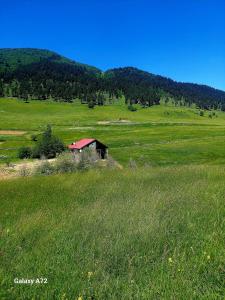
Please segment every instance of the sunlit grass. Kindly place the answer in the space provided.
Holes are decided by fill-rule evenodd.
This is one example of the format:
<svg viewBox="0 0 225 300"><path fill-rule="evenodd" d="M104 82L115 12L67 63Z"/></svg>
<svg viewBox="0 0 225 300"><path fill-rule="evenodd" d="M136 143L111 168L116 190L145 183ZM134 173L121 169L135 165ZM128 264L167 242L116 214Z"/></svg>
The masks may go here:
<svg viewBox="0 0 225 300"><path fill-rule="evenodd" d="M44 129L47 124L51 124L55 133L67 144L73 141L81 138L90 137L96 138L108 145L110 154L123 165L127 165L130 159L136 160L138 164L142 164L143 161L150 165L164 165L194 163L224 163L225 151L224 143L225 137L225 114L221 112L217 111L215 116L210 120L206 111L204 117L200 117L196 108L178 107L162 105L144 109L139 107L137 112L130 112L125 105L121 101L112 105L108 105L101 107L96 107L92 110L88 109L86 105L82 105L77 103L58 103L47 101L32 101L29 103L25 103L20 100L12 99L0 99L0 129L23 130L27 133L22 136L0 136L0 155L7 155L11 161L17 160L16 155L19 147L34 144L31 140L31 134L40 134ZM121 120L129 120L125 124L120 122L104 124L100 124L97 122L108 121L118 121Z"/></svg>
<svg viewBox="0 0 225 300"><path fill-rule="evenodd" d="M86 299L135 299L222 299L225 292L223 272L224 266L224 217L225 171L224 167L208 166L198 166L128 169L118 172L118 170L91 171L79 174L26 178L1 182L0 194L1 246L1 286L0 299L77 299L79 295ZM43 286L33 285L34 286L15 285L12 280L16 277L25 278L48 277L48 284Z"/></svg>

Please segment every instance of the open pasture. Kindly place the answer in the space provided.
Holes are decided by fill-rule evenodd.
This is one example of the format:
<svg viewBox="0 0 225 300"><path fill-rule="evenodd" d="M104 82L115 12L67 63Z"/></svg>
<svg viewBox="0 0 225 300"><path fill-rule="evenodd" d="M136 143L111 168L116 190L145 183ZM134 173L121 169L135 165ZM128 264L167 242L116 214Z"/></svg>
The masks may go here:
<svg viewBox="0 0 225 300"><path fill-rule="evenodd" d="M9 160L15 161L18 148L25 145L31 145L35 143L31 141L31 135L35 134L39 135L44 129L47 124L51 124L55 134L62 138L65 144L69 144L73 141L81 138L90 137L96 138L106 143L109 147L110 154L123 165L127 165L130 159L135 160L138 164L161 165L200 163L210 163L216 164L225 162L225 114L216 110L216 115L211 118L208 117L209 112L205 112L203 117L199 116L197 108L177 107L169 105L154 106L146 109L140 108L135 112L130 112L125 105L121 101L115 104L92 109L88 109L86 105L62 103L34 101L27 103L14 99L0 99L0 130L9 131L21 131L26 132L22 135L0 134L0 156L8 156Z"/></svg>

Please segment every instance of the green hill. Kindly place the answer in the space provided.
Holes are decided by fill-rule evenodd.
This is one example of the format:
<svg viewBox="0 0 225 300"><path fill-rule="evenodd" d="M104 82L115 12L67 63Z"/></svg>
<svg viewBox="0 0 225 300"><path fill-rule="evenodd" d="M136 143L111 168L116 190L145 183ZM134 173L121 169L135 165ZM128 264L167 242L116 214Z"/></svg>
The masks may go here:
<svg viewBox="0 0 225 300"><path fill-rule="evenodd" d="M150 104L150 105L158 103L161 95L167 94L167 96L172 95L178 103L182 98L188 104L194 103L201 107L206 108L214 105L216 107L225 106L225 92L217 89L212 88L208 86L190 83L185 83L177 82L171 79L140 70L136 68L130 67L125 68L120 68L109 70L105 73L106 78L117 86L122 90L127 97L134 100L134 102L137 98L142 105Z"/></svg>
<svg viewBox="0 0 225 300"><path fill-rule="evenodd" d="M40 100L53 99L57 101L64 101L71 102L78 98L83 103L91 103L91 106L98 105L104 105L108 99L117 98L124 96L127 104L131 105L135 103L144 106L151 106L155 104L159 104L162 98L167 99L173 98L175 103L182 103L188 106L194 103L199 107L205 109L211 109L213 108L225 110L225 92L207 86L189 83L176 82L171 79L149 73L132 67L120 68L109 70L104 73L100 70L94 67L73 61L49 50L35 49L24 48L26 49L0 49L0 97L17 97L25 100L30 99L36 99Z"/></svg>
<svg viewBox="0 0 225 300"><path fill-rule="evenodd" d="M60 55L55 52L44 49L26 48L2 48L4 49L0 49L0 73L13 71L19 68L19 67L35 63L38 63L43 61L47 62L49 61L53 62L70 64L74 66L81 66L86 68L90 70L95 70L96 72L100 71L97 68L84 64L79 63L67 58Z"/></svg>

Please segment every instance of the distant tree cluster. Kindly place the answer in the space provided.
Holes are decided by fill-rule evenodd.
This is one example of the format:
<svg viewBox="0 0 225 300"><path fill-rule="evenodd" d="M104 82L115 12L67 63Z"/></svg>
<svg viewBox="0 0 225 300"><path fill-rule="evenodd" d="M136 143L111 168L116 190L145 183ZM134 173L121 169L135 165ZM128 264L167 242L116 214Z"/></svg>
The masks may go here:
<svg viewBox="0 0 225 300"><path fill-rule="evenodd" d="M52 130L50 125L48 125L41 138L37 142L34 148L26 147L21 147L18 152L18 157L22 159L27 158L39 158L43 157L48 158L52 158L56 157L56 155L61 153L64 151L65 147L62 141L57 137L52 134Z"/></svg>

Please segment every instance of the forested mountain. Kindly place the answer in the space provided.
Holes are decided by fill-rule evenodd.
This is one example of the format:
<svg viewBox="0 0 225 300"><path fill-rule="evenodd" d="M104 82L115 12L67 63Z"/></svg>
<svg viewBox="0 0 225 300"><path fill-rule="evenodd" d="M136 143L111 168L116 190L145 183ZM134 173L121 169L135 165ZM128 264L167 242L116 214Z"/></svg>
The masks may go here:
<svg viewBox="0 0 225 300"><path fill-rule="evenodd" d="M105 77L109 80L126 95L128 99L138 100L141 104L157 104L162 95L173 96L176 101L184 101L188 104L194 103L203 108L217 107L217 108L221 107L225 108L225 92L220 90L215 89L205 85L201 85L197 84L176 82L168 78L142 71L136 68L128 67L124 68L119 68L110 70L105 73Z"/></svg>
<svg viewBox="0 0 225 300"><path fill-rule="evenodd" d="M97 104L103 105L106 99L117 98L124 94L127 104L138 103L143 106L150 106L155 104L159 104L162 97L166 101L172 96L175 103L184 103L187 105L194 103L201 108L209 109L213 107L225 110L225 92L203 85L176 82L171 79L145 72L132 67L120 68L109 70L104 73L100 70L94 67L79 63L66 58L54 52L48 50L32 49L27 48L25 49L0 49L0 96L13 97L18 97L26 100L31 99L37 99L44 100L50 98L59 101L72 101L79 98L82 103L89 103L90 107Z"/></svg>
<svg viewBox="0 0 225 300"><path fill-rule="evenodd" d="M87 68L88 70L92 70L94 72L101 72L101 71L94 67L84 64L77 62L62 56L52 51L47 50L43 49L27 48L0 48L0 73L7 72L14 70L22 66L40 62L43 61L49 61L53 62L64 63Z"/></svg>

